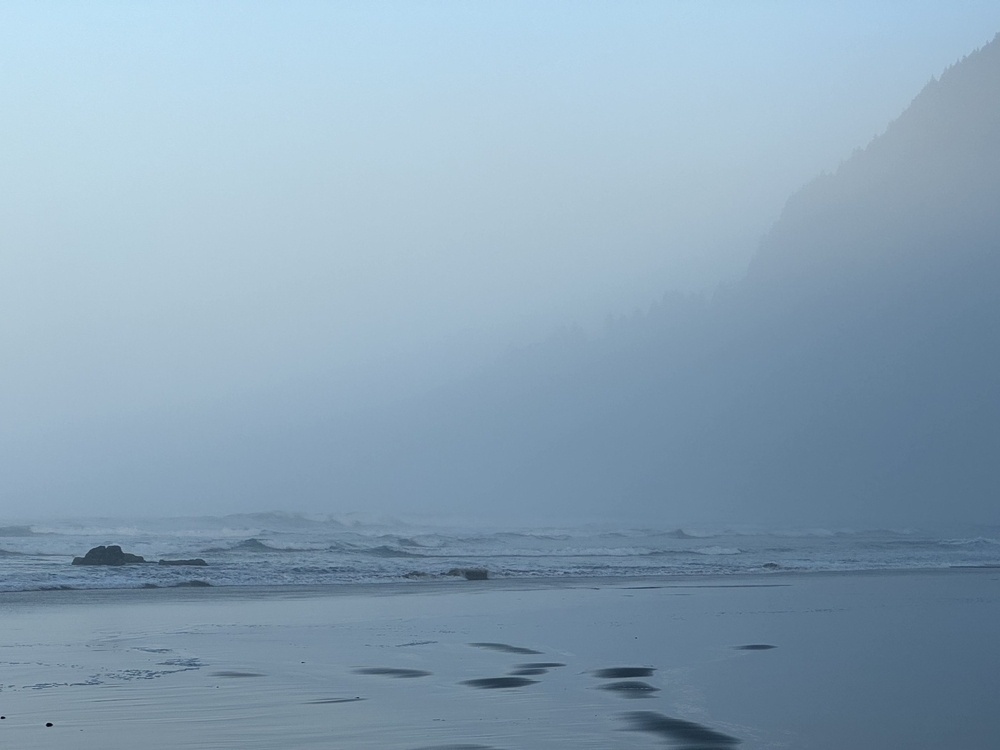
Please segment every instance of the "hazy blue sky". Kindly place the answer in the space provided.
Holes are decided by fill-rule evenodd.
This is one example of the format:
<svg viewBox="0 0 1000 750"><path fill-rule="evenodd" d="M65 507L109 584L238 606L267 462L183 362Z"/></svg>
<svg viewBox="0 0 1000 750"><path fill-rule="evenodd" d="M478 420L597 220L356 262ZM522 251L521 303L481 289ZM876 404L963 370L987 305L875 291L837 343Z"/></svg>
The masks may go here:
<svg viewBox="0 0 1000 750"><path fill-rule="evenodd" d="M594 325L657 299L666 289L703 289L736 276L791 192L881 132L931 78L1000 31L998 3L466 2L170 2L4 2L0 14L0 447L57 434L67 426L144 416L325 378L332 400L353 397L367 386L426 381L566 324Z"/></svg>

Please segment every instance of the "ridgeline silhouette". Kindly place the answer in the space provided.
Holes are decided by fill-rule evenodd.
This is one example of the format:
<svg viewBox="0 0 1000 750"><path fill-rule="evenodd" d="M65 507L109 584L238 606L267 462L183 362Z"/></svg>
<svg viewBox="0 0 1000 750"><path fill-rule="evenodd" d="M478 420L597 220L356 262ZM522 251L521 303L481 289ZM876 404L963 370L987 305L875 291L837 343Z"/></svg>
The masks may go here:
<svg viewBox="0 0 1000 750"><path fill-rule="evenodd" d="M876 525L920 525L950 521L1000 523L1000 388L1000 301L1000 37L930 82L885 133L794 195L764 240L743 279L708 296L669 294L647 311L610 323L601 337L571 330L505 357L477 376L425 396L350 415L334 415L317 394L301 395L287 418L272 403L220 405L216 415L183 413L151 425L144 420L76 441L57 471L49 471L44 452L16 478L25 498L63 492L81 500L141 496L168 515L174 498L203 499L208 507L279 507L309 510L442 511L521 524L537 517L575 521L599 516L676 525L690 522ZM316 411L311 424L302 423L303 401Z"/></svg>
<svg viewBox="0 0 1000 750"><path fill-rule="evenodd" d="M794 195L762 244L743 281L719 290L711 299L671 294L647 313L610 324L605 336L593 340L571 331L509 357L481 379L346 425L328 425L313 436L339 497L407 498L415 505L532 506L585 514L620 509L622 514L742 522L920 523L1000 520L995 492L1000 481L1000 301L1000 36L929 83L907 110L868 146Z"/></svg>

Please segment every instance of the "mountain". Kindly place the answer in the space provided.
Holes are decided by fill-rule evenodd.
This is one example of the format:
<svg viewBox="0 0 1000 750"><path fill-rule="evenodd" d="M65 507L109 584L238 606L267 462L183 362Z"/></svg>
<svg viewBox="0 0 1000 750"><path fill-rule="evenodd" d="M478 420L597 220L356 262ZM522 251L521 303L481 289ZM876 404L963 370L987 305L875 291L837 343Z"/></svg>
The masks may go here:
<svg viewBox="0 0 1000 750"><path fill-rule="evenodd" d="M932 81L883 135L793 196L760 246L745 278L708 298L669 296L647 313L610 325L604 337L593 339L571 332L507 358L480 379L345 425L329 424L312 436L339 496L459 508L468 503L489 510L535 508L565 514L742 522L921 523L1000 520L996 495L1000 482L1000 332L1000 36Z"/></svg>

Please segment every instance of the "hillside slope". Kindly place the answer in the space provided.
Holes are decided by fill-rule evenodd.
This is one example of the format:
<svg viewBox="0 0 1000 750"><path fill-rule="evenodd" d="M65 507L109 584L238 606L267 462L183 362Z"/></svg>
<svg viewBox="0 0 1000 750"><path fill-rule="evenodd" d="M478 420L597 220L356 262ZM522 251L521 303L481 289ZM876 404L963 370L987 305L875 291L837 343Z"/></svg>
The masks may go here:
<svg viewBox="0 0 1000 750"><path fill-rule="evenodd" d="M500 521L606 518L660 523L915 524L1000 521L1000 332L1000 37L931 81L884 134L790 198L742 280L705 297L668 295L650 310L610 324L601 337L570 331L509 355L472 378L432 393L352 414L335 413L321 395L289 393L286 398L216 405L214 414L192 408L152 420L141 414L123 428L98 423L54 446L47 441L12 446L10 492L29 505L34 497L68 496L83 502L140 497L169 515L173 500L239 509L442 511Z"/></svg>
<svg viewBox="0 0 1000 750"><path fill-rule="evenodd" d="M331 424L313 443L326 459L331 483L347 496L461 506L470 499L486 508L529 507L564 513L748 522L925 523L952 520L999 520L1000 454L1000 302L1000 42L996 39L931 82L883 135L795 195L763 243L745 279L706 300L668 297L649 313L611 327L598 341L570 335L513 355L482 380L359 421L348 430Z"/></svg>

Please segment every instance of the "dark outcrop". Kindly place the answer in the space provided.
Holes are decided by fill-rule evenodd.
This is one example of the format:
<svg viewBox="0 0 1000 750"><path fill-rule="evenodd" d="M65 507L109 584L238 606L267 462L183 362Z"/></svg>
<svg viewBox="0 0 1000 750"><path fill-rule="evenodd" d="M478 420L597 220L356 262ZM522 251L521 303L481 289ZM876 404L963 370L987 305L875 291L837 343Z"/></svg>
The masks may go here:
<svg viewBox="0 0 1000 750"><path fill-rule="evenodd" d="M124 552L119 545L113 545L105 546L101 545L90 549L84 557L75 557L72 562L73 565L92 565L119 566L127 564L144 563L148 562L141 556Z"/></svg>

